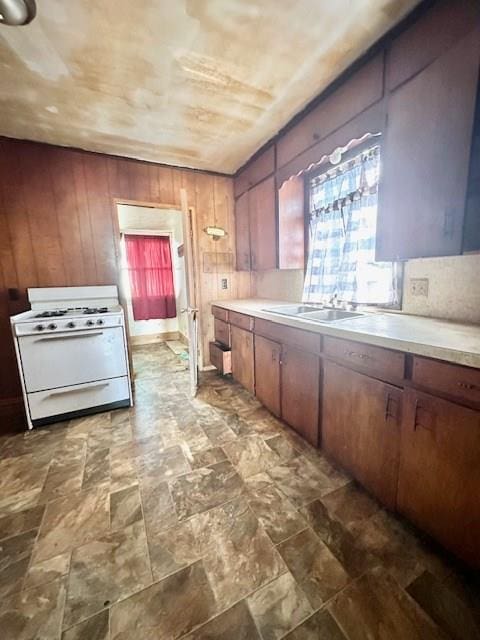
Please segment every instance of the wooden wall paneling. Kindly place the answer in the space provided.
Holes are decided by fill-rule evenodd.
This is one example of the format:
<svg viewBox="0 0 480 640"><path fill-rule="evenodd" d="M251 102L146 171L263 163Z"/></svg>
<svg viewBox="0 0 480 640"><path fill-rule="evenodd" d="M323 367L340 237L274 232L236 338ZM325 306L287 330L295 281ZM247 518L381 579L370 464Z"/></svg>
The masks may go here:
<svg viewBox="0 0 480 640"><path fill-rule="evenodd" d="M89 154L83 157L86 186L87 203L92 231L98 284L108 284L117 283L118 279L113 218L114 203L109 191L109 185L105 157Z"/></svg>
<svg viewBox="0 0 480 640"><path fill-rule="evenodd" d="M386 85L390 91L413 76L450 48L470 31L480 22L480 3L476 0L445 0L435 4L416 22L403 32L394 40L387 53L386 68Z"/></svg>
<svg viewBox="0 0 480 640"><path fill-rule="evenodd" d="M305 264L305 226L304 179L301 175L284 182L278 192L278 249L279 253L278 260L280 269L303 269Z"/></svg>
<svg viewBox="0 0 480 640"><path fill-rule="evenodd" d="M282 167L277 170L277 187L281 186L285 180L307 168L312 164L317 162L325 155L330 154L333 150L339 146L343 146L352 140L360 138L366 133L377 133L385 130L385 112L384 101L382 100L367 109L331 134L299 155Z"/></svg>
<svg viewBox="0 0 480 640"><path fill-rule="evenodd" d="M50 168L52 149L42 150L35 144L28 144L24 146L21 168L21 189L23 190L33 246L33 254L38 275L38 286L58 286L65 282L65 263L62 248L60 244L58 219L53 199L53 187L50 172Z"/></svg>
<svg viewBox="0 0 480 640"><path fill-rule="evenodd" d="M65 277L64 282L70 285L83 285L87 281L81 236L81 226L74 183L74 176L72 164L69 159L67 150L53 147L50 151L50 173L52 180L53 198L57 215L60 244L62 249L65 271Z"/></svg>
<svg viewBox="0 0 480 640"><path fill-rule="evenodd" d="M73 179L72 187L75 193L80 223L80 232L79 234L82 252L84 259L85 281L84 285L93 285L98 283L97 276L97 270L93 230L91 218L89 214L86 179L83 160L84 154L80 152L72 152L66 151L70 163L72 167Z"/></svg>
<svg viewBox="0 0 480 640"><path fill-rule="evenodd" d="M333 131L343 125L383 97L383 71L384 65L383 52L363 66L330 95L326 98L280 138L277 144L277 166L282 167L302 152L312 146L318 141L323 139Z"/></svg>

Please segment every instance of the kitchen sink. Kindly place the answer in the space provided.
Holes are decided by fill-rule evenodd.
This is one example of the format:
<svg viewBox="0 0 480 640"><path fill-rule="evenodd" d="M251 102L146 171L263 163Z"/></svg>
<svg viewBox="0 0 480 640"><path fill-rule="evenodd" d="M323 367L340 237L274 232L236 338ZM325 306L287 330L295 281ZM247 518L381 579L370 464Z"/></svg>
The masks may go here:
<svg viewBox="0 0 480 640"><path fill-rule="evenodd" d="M354 311L347 311L342 309L328 308L318 309L320 308L310 305L284 305L263 310L281 315L296 317L321 323L330 323L357 317L361 317L366 314Z"/></svg>

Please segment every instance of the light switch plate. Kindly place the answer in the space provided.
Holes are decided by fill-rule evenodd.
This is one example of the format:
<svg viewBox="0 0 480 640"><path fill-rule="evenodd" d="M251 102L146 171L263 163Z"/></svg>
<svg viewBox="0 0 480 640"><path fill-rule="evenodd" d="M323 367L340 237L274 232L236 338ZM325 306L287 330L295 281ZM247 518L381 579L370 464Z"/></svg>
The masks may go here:
<svg viewBox="0 0 480 640"><path fill-rule="evenodd" d="M224 290L228 289L228 279L226 278L222 278L221 281L221 289Z"/></svg>
<svg viewBox="0 0 480 640"><path fill-rule="evenodd" d="M412 296L419 296L428 297L429 282L429 278L411 278L409 284L410 288L410 292Z"/></svg>

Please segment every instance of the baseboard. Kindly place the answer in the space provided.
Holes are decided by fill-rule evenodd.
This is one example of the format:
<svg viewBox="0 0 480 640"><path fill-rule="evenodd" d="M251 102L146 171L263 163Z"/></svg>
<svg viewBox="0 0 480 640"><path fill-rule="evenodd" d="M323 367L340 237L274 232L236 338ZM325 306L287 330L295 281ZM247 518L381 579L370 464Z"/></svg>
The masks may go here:
<svg viewBox="0 0 480 640"><path fill-rule="evenodd" d="M166 332L154 334L146 335L130 336L130 342L132 346L138 346L151 344L164 342L168 340L180 340L181 333L177 331L172 332Z"/></svg>
<svg viewBox="0 0 480 640"><path fill-rule="evenodd" d="M178 340L187 346L189 345L189 341L188 337L181 332L179 332L179 335Z"/></svg>

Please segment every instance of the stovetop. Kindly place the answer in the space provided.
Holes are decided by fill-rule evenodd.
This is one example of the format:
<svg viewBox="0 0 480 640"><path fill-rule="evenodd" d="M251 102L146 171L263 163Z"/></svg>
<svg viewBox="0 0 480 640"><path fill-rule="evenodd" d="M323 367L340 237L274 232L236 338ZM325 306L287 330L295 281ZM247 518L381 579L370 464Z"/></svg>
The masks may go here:
<svg viewBox="0 0 480 640"><path fill-rule="evenodd" d="M66 309L60 309L46 310L34 315L33 318L41 318L45 319L52 318L57 318L70 315L84 315L103 314L114 310L111 310L107 307L71 307Z"/></svg>

